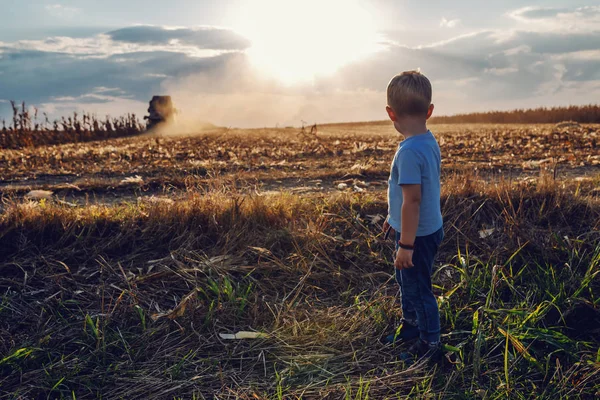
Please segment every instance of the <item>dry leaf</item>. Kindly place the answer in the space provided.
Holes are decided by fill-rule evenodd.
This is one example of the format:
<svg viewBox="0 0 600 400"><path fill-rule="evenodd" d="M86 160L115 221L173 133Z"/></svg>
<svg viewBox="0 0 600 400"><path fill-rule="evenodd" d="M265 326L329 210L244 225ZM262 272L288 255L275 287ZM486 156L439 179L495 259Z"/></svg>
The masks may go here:
<svg viewBox="0 0 600 400"><path fill-rule="evenodd" d="M240 331L235 334L226 334L220 333L219 336L224 340L236 340L249 339L268 338L269 336L268 334L260 332Z"/></svg>
<svg viewBox="0 0 600 400"><path fill-rule="evenodd" d="M375 215L366 215L366 216L370 221L371 224L376 224L380 222L380 221L385 218L382 215L379 214Z"/></svg>
<svg viewBox="0 0 600 400"><path fill-rule="evenodd" d="M480 238L486 238L490 236L494 233L495 229L493 228L490 229L480 230L479 233Z"/></svg>
<svg viewBox="0 0 600 400"><path fill-rule="evenodd" d="M53 192L52 191L40 190L31 190L31 191L27 193L23 198L35 200L48 199L48 200L52 199Z"/></svg>
<svg viewBox="0 0 600 400"><path fill-rule="evenodd" d="M138 184L143 185L144 183L144 181L142 177L138 175L131 177L124 178L126 179L121 180L121 184Z"/></svg>
<svg viewBox="0 0 600 400"><path fill-rule="evenodd" d="M253 250L260 254L266 255L270 255L272 254L271 251L265 248L260 247L248 246L248 248Z"/></svg>
<svg viewBox="0 0 600 400"><path fill-rule="evenodd" d="M151 196L139 197L136 199L140 202L146 202L154 204L164 204L171 205L175 203L175 201L169 198L159 197L153 195Z"/></svg>
<svg viewBox="0 0 600 400"><path fill-rule="evenodd" d="M196 295L197 289L195 289L184 297L178 305L172 310L168 311L164 313L157 313L151 315L152 320L156 321L158 318L166 317L170 319L174 319L183 316L185 312L186 307L190 300Z"/></svg>

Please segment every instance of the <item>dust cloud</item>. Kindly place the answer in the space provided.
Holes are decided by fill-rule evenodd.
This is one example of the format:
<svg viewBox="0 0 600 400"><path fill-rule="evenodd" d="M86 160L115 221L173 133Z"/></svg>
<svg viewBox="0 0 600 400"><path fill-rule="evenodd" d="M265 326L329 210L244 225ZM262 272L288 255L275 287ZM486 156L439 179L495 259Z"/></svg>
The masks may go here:
<svg viewBox="0 0 600 400"><path fill-rule="evenodd" d="M322 82L304 82L287 85L269 77L256 70L243 58L234 58L224 65L220 65L218 73L213 69L181 78L167 79L162 85L162 94L171 95L177 111L176 122L168 131L184 134L197 131L199 127L209 128L213 126L245 128L300 126L304 122L308 124L336 122L348 122L384 119L385 96L383 91L338 89L331 85L324 89Z"/></svg>

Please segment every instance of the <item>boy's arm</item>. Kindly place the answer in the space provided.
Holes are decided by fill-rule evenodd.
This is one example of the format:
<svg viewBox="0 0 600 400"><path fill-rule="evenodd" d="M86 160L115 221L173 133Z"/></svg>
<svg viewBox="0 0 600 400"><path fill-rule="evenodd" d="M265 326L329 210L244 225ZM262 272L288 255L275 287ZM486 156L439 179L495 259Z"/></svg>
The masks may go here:
<svg viewBox="0 0 600 400"><path fill-rule="evenodd" d="M406 245L413 246L415 241L417 229L418 229L419 218L421 198L421 184L413 184L411 185L402 185L403 203L401 213L401 242Z"/></svg>
<svg viewBox="0 0 600 400"><path fill-rule="evenodd" d="M421 199L421 184L407 184L402 186L403 202L401 213L401 244L408 246L414 246L419 219ZM395 266L398 269L410 268L414 266L412 260L413 250L399 248L396 255Z"/></svg>
<svg viewBox="0 0 600 400"><path fill-rule="evenodd" d="M397 164L398 172L398 183L402 189L403 203L401 213L401 244L409 246L414 245L415 240L418 227L421 198L421 173L422 171L420 159L416 153L410 149L400 151ZM397 269L409 268L413 266L412 259L413 251L405 249L399 248L397 252L395 264Z"/></svg>
<svg viewBox="0 0 600 400"><path fill-rule="evenodd" d="M391 226L388 221L389 215L388 216L384 222L382 229L382 233L384 234L384 240L387 240L390 235L391 235L394 240L395 236L395 231Z"/></svg>

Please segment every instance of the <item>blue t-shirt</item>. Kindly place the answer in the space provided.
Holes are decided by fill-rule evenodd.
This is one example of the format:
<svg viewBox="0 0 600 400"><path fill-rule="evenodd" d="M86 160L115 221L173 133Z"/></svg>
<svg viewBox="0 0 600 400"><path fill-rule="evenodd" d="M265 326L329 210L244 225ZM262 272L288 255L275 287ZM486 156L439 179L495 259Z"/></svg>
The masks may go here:
<svg viewBox="0 0 600 400"><path fill-rule="evenodd" d="M401 184L421 184L421 201L417 236L425 236L435 233L443 226L440 203L441 154L439 146L430 130L426 133L410 137L400 143L392 164L388 186L388 222L397 232L401 232L401 213L403 198Z"/></svg>

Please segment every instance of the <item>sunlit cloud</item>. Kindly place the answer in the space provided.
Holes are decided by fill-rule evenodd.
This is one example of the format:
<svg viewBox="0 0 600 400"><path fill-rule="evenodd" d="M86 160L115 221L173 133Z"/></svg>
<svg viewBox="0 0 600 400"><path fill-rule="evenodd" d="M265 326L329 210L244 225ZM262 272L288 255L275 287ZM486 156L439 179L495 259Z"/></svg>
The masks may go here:
<svg viewBox="0 0 600 400"><path fill-rule="evenodd" d="M147 25L140 25L132 27L125 28L106 33L114 42L129 43L140 45L171 45L175 44L190 45L200 49L225 50L243 50L248 48L251 44L249 40L243 36L229 29L210 26L204 26L191 28L183 27L153 26Z"/></svg>
<svg viewBox="0 0 600 400"><path fill-rule="evenodd" d="M509 17L523 24L520 28L535 31L552 31L587 32L600 30L600 6L589 6L573 8L530 7L532 6L518 9L508 13Z"/></svg>
<svg viewBox="0 0 600 400"><path fill-rule="evenodd" d="M51 5L46 5L45 10L53 17L58 18L62 18L71 19L75 17L82 12L80 8L70 7L59 4L53 4Z"/></svg>
<svg viewBox="0 0 600 400"><path fill-rule="evenodd" d="M52 53L61 53L79 57L94 58L104 58L117 55L124 55L137 52L157 52L161 51L179 53L185 54L191 57L210 57L231 51L230 49L222 49L218 48L202 47L197 44L192 44L176 39L172 39L165 43L139 43L113 40L109 34L102 34L87 38L53 37L42 40L23 40L12 43L6 43L2 44L5 51L12 49L17 50L28 50Z"/></svg>
<svg viewBox="0 0 600 400"><path fill-rule="evenodd" d="M385 89L390 77L403 70L419 68L433 81L436 110L443 114L548 105L584 104L597 101L600 96L600 28L594 28L599 12L597 7L559 9L530 7L509 12L512 27L466 32L466 24L444 19L438 29L462 35L446 35L448 39L416 46L400 45L401 38L390 36L378 37L377 46L355 56L349 47L335 48L338 41L321 40L323 47L313 52L296 46L281 50L279 45L296 43L278 39L263 46L264 63L274 59L276 68L258 62L251 47L253 40L238 30L215 27L163 27L139 25L85 38L60 37L0 43L0 84L3 99L25 100L55 115L83 109L102 115L129 112L144 114L152 94L171 94L182 114L227 126L298 125L300 121L323 122L384 119ZM338 56L322 69L319 62L329 59L316 57L320 52ZM288 65L299 69L288 75L280 73L277 69ZM0 116L10 115L10 107L0 100ZM580 18L581 26L572 29L568 22ZM293 21L283 21L294 27Z"/></svg>
<svg viewBox="0 0 600 400"><path fill-rule="evenodd" d="M440 27L447 28L454 28L459 26L461 22L461 20L459 19L452 19L448 20L447 18L443 17L440 23Z"/></svg>

